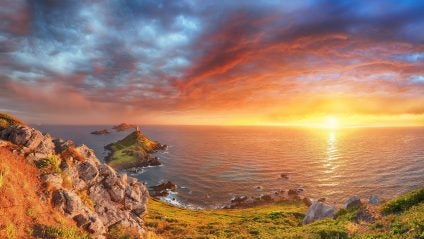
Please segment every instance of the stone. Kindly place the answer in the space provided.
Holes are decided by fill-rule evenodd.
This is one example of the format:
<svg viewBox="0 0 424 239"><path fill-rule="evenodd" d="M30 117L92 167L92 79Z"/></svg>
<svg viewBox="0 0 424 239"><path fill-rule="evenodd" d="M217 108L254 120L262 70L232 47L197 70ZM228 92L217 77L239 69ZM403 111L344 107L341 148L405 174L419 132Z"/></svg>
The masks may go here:
<svg viewBox="0 0 424 239"><path fill-rule="evenodd" d="M85 215L79 214L75 216L74 215L73 220L76 222L78 227L80 227L88 223L89 221L89 219L84 216Z"/></svg>
<svg viewBox="0 0 424 239"><path fill-rule="evenodd" d="M54 207L61 207L65 201L64 194L63 196L62 190L57 190L52 193L52 203Z"/></svg>
<svg viewBox="0 0 424 239"><path fill-rule="evenodd" d="M310 206L312 205L312 200L310 198L306 197L305 196L302 200L302 201L305 205L309 207Z"/></svg>
<svg viewBox="0 0 424 239"><path fill-rule="evenodd" d="M112 200L112 201L117 202L123 201L124 197L125 190L120 187L116 185L114 186L112 186L111 189L108 190L110 196Z"/></svg>
<svg viewBox="0 0 424 239"><path fill-rule="evenodd" d="M304 225L311 223L317 220L320 220L326 218L333 218L335 214L336 210L336 208L328 204L321 202L316 201L312 203L312 204L309 208L304 219L302 223Z"/></svg>
<svg viewBox="0 0 424 239"><path fill-rule="evenodd" d="M352 196L346 201L345 205L345 209L347 209L359 207L363 204L362 203L359 196L355 195L353 196Z"/></svg>
<svg viewBox="0 0 424 239"><path fill-rule="evenodd" d="M369 203L374 205L378 205L380 202L380 200L378 196L376 195L371 195L369 198Z"/></svg>
<svg viewBox="0 0 424 239"><path fill-rule="evenodd" d="M284 173L280 174L280 177L284 179L289 179L289 178L288 174Z"/></svg>
<svg viewBox="0 0 424 239"><path fill-rule="evenodd" d="M86 182L92 181L93 180L97 177L98 173L97 167L90 162L84 162L79 165L78 166L78 172L79 178Z"/></svg>

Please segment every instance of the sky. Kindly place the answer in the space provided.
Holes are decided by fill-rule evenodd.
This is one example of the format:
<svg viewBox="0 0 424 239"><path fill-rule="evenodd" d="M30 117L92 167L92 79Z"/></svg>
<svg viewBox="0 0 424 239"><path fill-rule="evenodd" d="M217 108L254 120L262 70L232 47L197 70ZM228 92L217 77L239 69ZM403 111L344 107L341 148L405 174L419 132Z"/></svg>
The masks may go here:
<svg viewBox="0 0 424 239"><path fill-rule="evenodd" d="M209 1L194 0L146 1L132 0L88 1L52 0L41 1L1 0L0 5L0 111L14 114L28 122L37 124L111 124L123 122L145 124L272 125L315 125L330 117L345 126L424 126L424 1L392 0L361 1L325 0L284 1L271 0Z"/></svg>

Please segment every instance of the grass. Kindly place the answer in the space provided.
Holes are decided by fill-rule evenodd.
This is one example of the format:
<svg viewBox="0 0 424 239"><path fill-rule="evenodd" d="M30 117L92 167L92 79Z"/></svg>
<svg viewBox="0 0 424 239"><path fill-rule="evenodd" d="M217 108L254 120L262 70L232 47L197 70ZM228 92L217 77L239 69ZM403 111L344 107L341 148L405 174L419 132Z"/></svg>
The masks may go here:
<svg viewBox="0 0 424 239"><path fill-rule="evenodd" d="M5 180L6 172L2 170L0 172L0 188L2 188L5 182Z"/></svg>
<svg viewBox="0 0 424 239"><path fill-rule="evenodd" d="M30 235L35 238L39 238L42 239L46 238L65 239L91 239L91 238L88 234L80 232L80 231L73 228L65 227L58 226L58 227L54 226L50 226L42 225L39 224L34 226L30 232Z"/></svg>
<svg viewBox="0 0 424 239"><path fill-rule="evenodd" d="M139 157L137 156L128 154L127 152L132 152L138 154L142 156L147 156L149 152L153 151L157 146L157 142L153 141L149 139L139 132L135 131L130 134L123 139L111 144L107 146L111 151L112 155L111 153L109 160L109 165L115 168L125 168L129 167L138 166L139 162Z"/></svg>
<svg viewBox="0 0 424 239"><path fill-rule="evenodd" d="M355 208L347 210L339 210L334 219L324 219L302 227L302 221L307 209L303 204L279 203L244 209L194 210L178 208L153 199L149 200L148 207L149 213L144 219L146 225L156 238L202 238L206 239L229 238L300 238L323 239L343 239L352 238L356 239L399 238L405 239L424 238L424 202L422 198L423 189L408 193L380 206L375 206L376 211L375 220L370 222L361 221L358 214L362 208Z"/></svg>
<svg viewBox="0 0 424 239"><path fill-rule="evenodd" d="M41 169L46 172L55 173L60 173L61 171L60 166L61 160L59 156L55 155L49 155L49 156L38 161L36 163L37 168Z"/></svg>
<svg viewBox="0 0 424 239"><path fill-rule="evenodd" d="M398 213L403 212L407 210L411 207L423 202L424 202L424 188L422 189L416 190L403 195L397 198L386 203L384 207L383 208L383 212L387 214L392 213Z"/></svg>
<svg viewBox="0 0 424 239"><path fill-rule="evenodd" d="M9 114L0 112L0 130L5 128L11 125L19 125L24 124L23 121L20 120L13 116Z"/></svg>

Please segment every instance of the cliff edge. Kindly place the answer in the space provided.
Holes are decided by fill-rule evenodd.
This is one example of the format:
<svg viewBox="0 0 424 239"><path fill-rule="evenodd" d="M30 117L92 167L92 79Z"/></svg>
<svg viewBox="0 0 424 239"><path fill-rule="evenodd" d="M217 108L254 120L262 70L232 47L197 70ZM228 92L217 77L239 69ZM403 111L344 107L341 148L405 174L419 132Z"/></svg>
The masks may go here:
<svg viewBox="0 0 424 239"><path fill-rule="evenodd" d="M114 169L98 160L93 150L84 145L77 146L71 141L56 139L33 128L19 124L9 124L0 129L0 149L6 153L2 155L14 155L20 160L31 166L41 187L37 194L41 200L47 203L54 211L59 212L72 221L82 230L88 233L95 238L112 238L110 234L122 229L132 236L127 238L144 238L146 233L142 218L146 213L146 206L148 198L148 189L136 179L123 174L117 173ZM8 159L1 155L3 163ZM21 169L15 167L15 172Z"/></svg>

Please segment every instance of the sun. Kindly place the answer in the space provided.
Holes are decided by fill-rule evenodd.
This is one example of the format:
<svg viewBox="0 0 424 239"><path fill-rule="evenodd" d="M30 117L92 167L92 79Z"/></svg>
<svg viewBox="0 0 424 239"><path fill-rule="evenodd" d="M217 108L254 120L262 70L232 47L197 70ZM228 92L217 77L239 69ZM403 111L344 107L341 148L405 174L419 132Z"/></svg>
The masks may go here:
<svg viewBox="0 0 424 239"><path fill-rule="evenodd" d="M330 129L336 129L340 127L339 124L339 122L337 118L333 116L327 116L325 119L324 126L325 128Z"/></svg>

